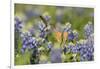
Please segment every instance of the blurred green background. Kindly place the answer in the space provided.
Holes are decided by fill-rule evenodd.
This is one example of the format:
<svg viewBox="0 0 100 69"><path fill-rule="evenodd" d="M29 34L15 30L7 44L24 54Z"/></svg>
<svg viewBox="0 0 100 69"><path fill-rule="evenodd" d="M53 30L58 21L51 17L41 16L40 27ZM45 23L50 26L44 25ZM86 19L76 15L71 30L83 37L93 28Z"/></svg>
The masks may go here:
<svg viewBox="0 0 100 69"><path fill-rule="evenodd" d="M21 17L21 19L25 19L25 16L27 16L27 12L30 12L31 15L31 12L29 11L33 11L34 15L34 16L29 16L29 18L26 23L29 24L29 23L33 24L37 22L34 22L37 20L38 22L39 17L36 17L36 15L41 14L39 15L43 15L45 12L49 13L49 14L51 17L50 23L53 25L55 25L58 21L62 24L64 25L66 22L70 22L72 24L72 28L78 30L78 31L81 35L80 36L81 39L83 37L82 32L83 34L83 29L84 25L88 23L88 21L92 21L93 24L94 22L94 9L92 8L76 7L69 7L65 6L67 7L61 6L56 6L42 5L38 5L24 4L15 4L15 9L14 13L16 17L17 16ZM58 16L58 20L57 18Z"/></svg>

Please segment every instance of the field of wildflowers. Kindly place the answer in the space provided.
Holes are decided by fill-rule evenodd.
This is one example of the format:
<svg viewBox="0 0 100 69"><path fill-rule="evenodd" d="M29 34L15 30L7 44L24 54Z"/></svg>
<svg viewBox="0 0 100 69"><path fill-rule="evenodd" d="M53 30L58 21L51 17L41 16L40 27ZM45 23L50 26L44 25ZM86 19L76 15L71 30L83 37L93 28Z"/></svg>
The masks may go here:
<svg viewBox="0 0 100 69"><path fill-rule="evenodd" d="M15 4L14 9L14 43L15 41L14 50L14 61L15 65L25 65L38 64L57 63L78 62L87 61L93 61L94 59L94 9L92 8L74 7L55 6L44 5L40 5L22 4Z"/></svg>

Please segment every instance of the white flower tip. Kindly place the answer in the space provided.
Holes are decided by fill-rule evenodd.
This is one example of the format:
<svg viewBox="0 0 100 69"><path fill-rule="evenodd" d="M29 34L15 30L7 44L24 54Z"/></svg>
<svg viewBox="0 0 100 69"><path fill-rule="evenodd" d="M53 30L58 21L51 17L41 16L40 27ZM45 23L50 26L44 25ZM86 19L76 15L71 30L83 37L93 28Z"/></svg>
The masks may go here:
<svg viewBox="0 0 100 69"><path fill-rule="evenodd" d="M71 23L67 22L66 25L66 27L71 28Z"/></svg>

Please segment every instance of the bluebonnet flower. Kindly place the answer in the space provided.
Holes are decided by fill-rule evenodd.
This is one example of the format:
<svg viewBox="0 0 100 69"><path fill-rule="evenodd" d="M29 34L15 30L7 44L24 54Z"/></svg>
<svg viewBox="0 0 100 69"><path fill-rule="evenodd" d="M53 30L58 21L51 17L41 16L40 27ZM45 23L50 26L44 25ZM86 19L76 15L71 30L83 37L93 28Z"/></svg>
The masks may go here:
<svg viewBox="0 0 100 69"><path fill-rule="evenodd" d="M30 32L26 32L25 31L24 36L22 39L22 50L23 48L22 52L26 50L26 48L31 49L32 49L38 46L38 42L37 42L36 38L31 35Z"/></svg>
<svg viewBox="0 0 100 69"><path fill-rule="evenodd" d="M89 46L93 46L94 44L94 34L92 34L88 37L87 42L87 43Z"/></svg>
<svg viewBox="0 0 100 69"><path fill-rule="evenodd" d="M21 38L23 39L25 36L26 32L21 32L20 35Z"/></svg>
<svg viewBox="0 0 100 69"><path fill-rule="evenodd" d="M63 49L64 53L65 55L67 51L67 48L65 44Z"/></svg>
<svg viewBox="0 0 100 69"><path fill-rule="evenodd" d="M23 27L22 22L18 17L15 17L15 32L19 32L20 34L22 27Z"/></svg>
<svg viewBox="0 0 100 69"><path fill-rule="evenodd" d="M72 52L72 49L75 45L71 42L68 43L67 52Z"/></svg>
<svg viewBox="0 0 100 69"><path fill-rule="evenodd" d="M22 31L21 32L22 26L22 21L19 19L20 18L16 16L14 19L15 24L14 24L15 36L15 53L16 55L19 51L18 50L18 43L20 39L20 35Z"/></svg>
<svg viewBox="0 0 100 69"><path fill-rule="evenodd" d="M43 22L39 22L39 26L40 34L39 36L42 38L45 38L46 33L45 28L46 28L44 23Z"/></svg>
<svg viewBox="0 0 100 69"><path fill-rule="evenodd" d="M40 33L40 37L43 38L45 38L46 33L44 31Z"/></svg>
<svg viewBox="0 0 100 69"><path fill-rule="evenodd" d="M49 49L53 47L51 46L53 46L51 42L48 42L48 46L47 46Z"/></svg>
<svg viewBox="0 0 100 69"><path fill-rule="evenodd" d="M91 34L94 32L93 24L91 22L87 22L89 23L85 25L84 29L86 38L88 38L90 35Z"/></svg>
<svg viewBox="0 0 100 69"><path fill-rule="evenodd" d="M79 34L77 31L78 30L73 30L74 39L77 40L78 40Z"/></svg>
<svg viewBox="0 0 100 69"><path fill-rule="evenodd" d="M32 37L30 40L31 48L35 48L36 47L37 49L38 45L38 42L35 37Z"/></svg>
<svg viewBox="0 0 100 69"><path fill-rule="evenodd" d="M25 52L26 49L28 45L28 36L27 38L26 36L22 38L22 47L21 51L22 53Z"/></svg>
<svg viewBox="0 0 100 69"><path fill-rule="evenodd" d="M68 35L68 39L69 41L73 41L74 37L74 36L73 32L69 32Z"/></svg>
<svg viewBox="0 0 100 69"><path fill-rule="evenodd" d="M78 53L77 46L73 46L72 49L72 53Z"/></svg>
<svg viewBox="0 0 100 69"><path fill-rule="evenodd" d="M38 48L37 50L38 44L38 40L37 42L36 37L31 36L30 33L27 32L25 36L22 40L23 42L22 43L22 47L21 52L24 53L26 49L30 50L31 49L32 50L32 54L30 60L30 62L31 64L38 63ZM35 62L35 60L36 60L36 61Z"/></svg>
<svg viewBox="0 0 100 69"><path fill-rule="evenodd" d="M30 34L33 36L35 36L35 31L33 27L29 29Z"/></svg>
<svg viewBox="0 0 100 69"><path fill-rule="evenodd" d="M40 31L45 31L43 30L47 27L45 25L41 20L38 25Z"/></svg>
<svg viewBox="0 0 100 69"><path fill-rule="evenodd" d="M75 45L77 50L77 52L78 54L80 50L82 45L81 45L79 41L77 41Z"/></svg>
<svg viewBox="0 0 100 69"><path fill-rule="evenodd" d="M53 46L54 45L50 42L48 42L47 48L50 52L51 50L51 49Z"/></svg>
<svg viewBox="0 0 100 69"><path fill-rule="evenodd" d="M85 48L82 52L84 53L79 55L81 56L80 57L81 61L89 61L93 60L93 53L91 53L88 49L87 52Z"/></svg>
<svg viewBox="0 0 100 69"><path fill-rule="evenodd" d="M50 52L50 55L51 63L58 63L62 62L61 55L62 50L59 48L60 49L56 49L52 48Z"/></svg>
<svg viewBox="0 0 100 69"><path fill-rule="evenodd" d="M74 37L74 36L73 32L71 28L71 24L69 22L67 23L66 24L64 29L65 30L63 31L68 33L68 41L73 41Z"/></svg>
<svg viewBox="0 0 100 69"><path fill-rule="evenodd" d="M89 61L93 60L93 47L89 46L87 42L87 40L81 40L80 42L81 44L79 45L81 45L79 49L80 57L80 61ZM86 42L85 43L85 41L86 41Z"/></svg>
<svg viewBox="0 0 100 69"><path fill-rule="evenodd" d="M69 32L73 29L71 29L71 24L68 22L67 22L64 29L64 32Z"/></svg>
<svg viewBox="0 0 100 69"><path fill-rule="evenodd" d="M50 13L45 12L43 15L43 16L47 22L49 22L51 18L52 17L48 14Z"/></svg>

